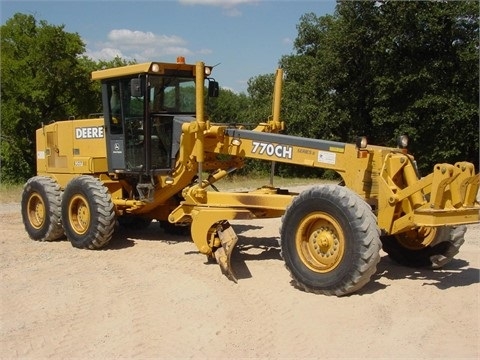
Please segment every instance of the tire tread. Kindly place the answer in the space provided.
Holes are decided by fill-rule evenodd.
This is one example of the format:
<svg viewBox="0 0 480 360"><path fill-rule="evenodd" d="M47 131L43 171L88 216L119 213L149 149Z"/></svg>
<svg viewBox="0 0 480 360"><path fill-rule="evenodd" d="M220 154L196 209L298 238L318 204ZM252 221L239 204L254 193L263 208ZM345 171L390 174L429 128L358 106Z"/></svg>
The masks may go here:
<svg viewBox="0 0 480 360"><path fill-rule="evenodd" d="M62 193L60 186L54 179L44 176L34 176L27 181L23 188L22 199L22 216L28 234L33 240L42 241L54 241L59 239L64 236L64 231L62 226L61 215ZM44 200L46 209L44 210L48 212L48 217L46 220L48 227L45 231L31 231L27 225L29 221L27 213L28 209L26 209L29 195L32 189L33 189L41 194L43 190L45 196Z"/></svg>
<svg viewBox="0 0 480 360"><path fill-rule="evenodd" d="M86 196L94 207L90 210L91 214L91 218L95 218L93 222L93 228L89 230L87 235L80 241L74 240L74 236L69 237L73 246L80 248L85 248L94 250L102 248L109 243L115 228L115 211L111 196L107 189L99 179L88 175L82 175L72 180L67 186L64 195L69 196L71 192L74 193L78 191L77 189L83 189L88 195ZM64 209L62 213L63 220L66 224L68 221L68 209ZM68 198L63 201L68 204Z"/></svg>
<svg viewBox="0 0 480 360"><path fill-rule="evenodd" d="M323 185L310 188L298 195L292 202L287 209L283 217L280 231L281 235L280 241L281 249L281 254L287 268L296 286L304 291L318 294L343 296L357 291L365 285L376 271L376 267L380 259L380 251L381 247L379 230L377 226L376 219L368 205L359 196L349 189L336 185ZM361 243L358 247L354 255L355 263L350 271L349 275L333 287L329 288L314 288L305 283L299 275L295 273L295 270L289 267L282 244L287 225L285 224L289 211L302 202L314 198L328 198L333 199L338 202L341 208L345 209L348 213L353 214L351 221L352 227L364 234L360 238Z"/></svg>

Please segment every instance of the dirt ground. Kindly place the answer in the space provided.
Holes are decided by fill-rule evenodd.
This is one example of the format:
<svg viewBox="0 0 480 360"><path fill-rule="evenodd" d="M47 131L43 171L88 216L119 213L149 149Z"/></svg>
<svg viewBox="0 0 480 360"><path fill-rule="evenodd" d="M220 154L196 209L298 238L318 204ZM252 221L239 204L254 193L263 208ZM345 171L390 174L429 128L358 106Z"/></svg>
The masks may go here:
<svg viewBox="0 0 480 360"><path fill-rule="evenodd" d="M480 225L469 226L465 242L456 258L441 271L415 270L398 266L383 255L376 275L359 293L340 298L309 294L294 288L281 259L278 243L279 219L235 223L234 227L240 239L232 258L240 281L236 284L224 278L217 264L208 264L189 239L165 235L156 222L143 231L117 233L106 250L90 251L73 248L68 241L36 242L29 239L23 228L19 204L1 204L0 209L0 253L1 303L0 358L61 359L186 358L457 358L479 359L480 319Z"/></svg>

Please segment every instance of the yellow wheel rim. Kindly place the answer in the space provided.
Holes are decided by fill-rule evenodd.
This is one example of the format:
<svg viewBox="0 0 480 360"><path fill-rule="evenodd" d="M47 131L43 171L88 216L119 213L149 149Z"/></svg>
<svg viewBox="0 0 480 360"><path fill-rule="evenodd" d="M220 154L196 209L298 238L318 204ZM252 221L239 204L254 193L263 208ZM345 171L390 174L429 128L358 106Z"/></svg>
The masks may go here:
<svg viewBox="0 0 480 360"><path fill-rule="evenodd" d="M81 195L76 195L70 200L69 207L69 219L71 227L77 234L82 235L86 233L89 227L91 219L91 213L86 198Z"/></svg>
<svg viewBox="0 0 480 360"><path fill-rule="evenodd" d="M345 249L345 237L341 228L338 222L328 214L320 212L310 214L300 222L295 238L297 251L303 264L313 271L320 273L326 273L331 271L337 267L342 260Z"/></svg>
<svg viewBox="0 0 480 360"><path fill-rule="evenodd" d="M27 207L29 224L36 229L40 229L44 225L46 218L46 211L45 204L40 194L35 192L31 194L28 200Z"/></svg>
<svg viewBox="0 0 480 360"><path fill-rule="evenodd" d="M395 235L396 238L401 245L406 248L412 250L419 250L424 248L433 242L436 236L437 232L437 228L433 227L420 227L420 228L403 233Z"/></svg>

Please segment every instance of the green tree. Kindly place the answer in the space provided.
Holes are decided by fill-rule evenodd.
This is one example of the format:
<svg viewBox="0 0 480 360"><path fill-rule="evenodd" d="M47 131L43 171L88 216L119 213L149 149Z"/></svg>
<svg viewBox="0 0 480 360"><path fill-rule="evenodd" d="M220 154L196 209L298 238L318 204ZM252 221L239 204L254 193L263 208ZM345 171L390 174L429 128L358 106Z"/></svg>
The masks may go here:
<svg viewBox="0 0 480 360"><path fill-rule="evenodd" d="M237 94L229 89L221 88L218 98L207 98L207 105L206 103L207 111L213 123L222 123L233 124L244 123L248 120L245 117L245 110L248 106L248 100L246 94Z"/></svg>
<svg viewBox="0 0 480 360"><path fill-rule="evenodd" d="M273 113L273 98L275 78L275 73L257 76L252 78L248 81L248 106L246 116L252 124L256 125L260 122L265 122ZM318 177L323 174L323 170L313 169L309 169L302 165L297 166L278 163L275 166L275 174L281 176L290 177L295 176L314 177ZM304 115L305 108L301 109L297 112L293 111L290 112L287 106L283 102L283 107L281 115L281 120L287 118L287 123L288 131L300 136L311 137L310 131L303 131L305 126L296 127L300 122L296 116L300 111ZM241 173L258 173L263 175L271 173L271 162L265 161L247 159L246 166ZM314 105L309 104L309 108L313 111L319 110ZM291 90L295 87L291 82L283 85L286 87L290 86ZM307 76L300 81L310 81ZM295 90L291 92L295 95Z"/></svg>
<svg viewBox="0 0 480 360"><path fill-rule="evenodd" d="M329 15L318 18L313 12L302 16L297 27L298 34L294 43L295 55L284 56L281 60L281 65L284 69L286 76L283 106L284 116L287 122L287 132L294 135L315 138L342 141L352 140L351 135L357 132L351 128L351 118L346 106L340 103L348 99L342 99L344 91L341 87L335 85L348 77L347 70L340 65L341 61L333 48L335 43L339 42L339 33L341 29L341 23L336 17Z"/></svg>
<svg viewBox="0 0 480 360"><path fill-rule="evenodd" d="M478 33L479 7L477 2L462 1L433 3L429 2L399 3L387 3L379 7L380 27L386 32L379 39L379 48L382 52L377 57L372 116L373 127L379 130L378 136L385 140L389 133L408 133L413 141L411 149L425 172L430 171L433 164L439 162L454 162L460 160L469 160L478 164L478 145L479 141L478 120L478 78L479 74Z"/></svg>
<svg viewBox="0 0 480 360"><path fill-rule="evenodd" d="M42 124L76 115L88 113L91 106L89 100L93 90L91 86L90 75L86 70L87 62L80 62L79 55L85 51L84 45L78 34L64 32L64 26L53 26L44 21L37 22L33 16L17 13L1 27L1 120L1 182L21 182L35 173L35 131Z"/></svg>
<svg viewBox="0 0 480 360"><path fill-rule="evenodd" d="M470 1L454 2L379 2L339 2L334 15L318 17L314 14L305 14L297 27L298 33L294 46L296 54L282 57L281 63L286 73L284 112L290 134L351 142L358 135L368 135L372 144L393 145L398 134L407 133L412 139L410 149L416 156L422 170L430 173L433 163L466 160L478 163L478 61L478 28L479 10L477 2Z"/></svg>
<svg viewBox="0 0 480 360"><path fill-rule="evenodd" d="M246 117L256 125L260 122L265 122L273 113L272 107L274 87L275 76L272 72L271 74L259 75L248 80L247 85L247 90L249 97L249 103L247 109Z"/></svg>

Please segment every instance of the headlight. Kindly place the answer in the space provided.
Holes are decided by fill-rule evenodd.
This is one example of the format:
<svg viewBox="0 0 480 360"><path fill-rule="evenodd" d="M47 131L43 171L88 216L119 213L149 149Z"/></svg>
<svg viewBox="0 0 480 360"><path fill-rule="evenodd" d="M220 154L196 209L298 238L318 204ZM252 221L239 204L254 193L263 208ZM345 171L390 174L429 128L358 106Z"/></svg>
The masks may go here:
<svg viewBox="0 0 480 360"><path fill-rule="evenodd" d="M402 149L404 149L408 147L408 144L409 140L407 135L402 135L397 138L397 146Z"/></svg>
<svg viewBox="0 0 480 360"><path fill-rule="evenodd" d="M159 72L160 68L159 64L155 63L153 65L152 63L151 70L153 72Z"/></svg>
<svg viewBox="0 0 480 360"><path fill-rule="evenodd" d="M204 71L206 76L209 76L212 72L212 67L209 66L205 66Z"/></svg>
<svg viewBox="0 0 480 360"><path fill-rule="evenodd" d="M368 144L367 139L365 136L361 136L363 137L358 137L356 141L356 147L360 149L364 149L366 148Z"/></svg>

